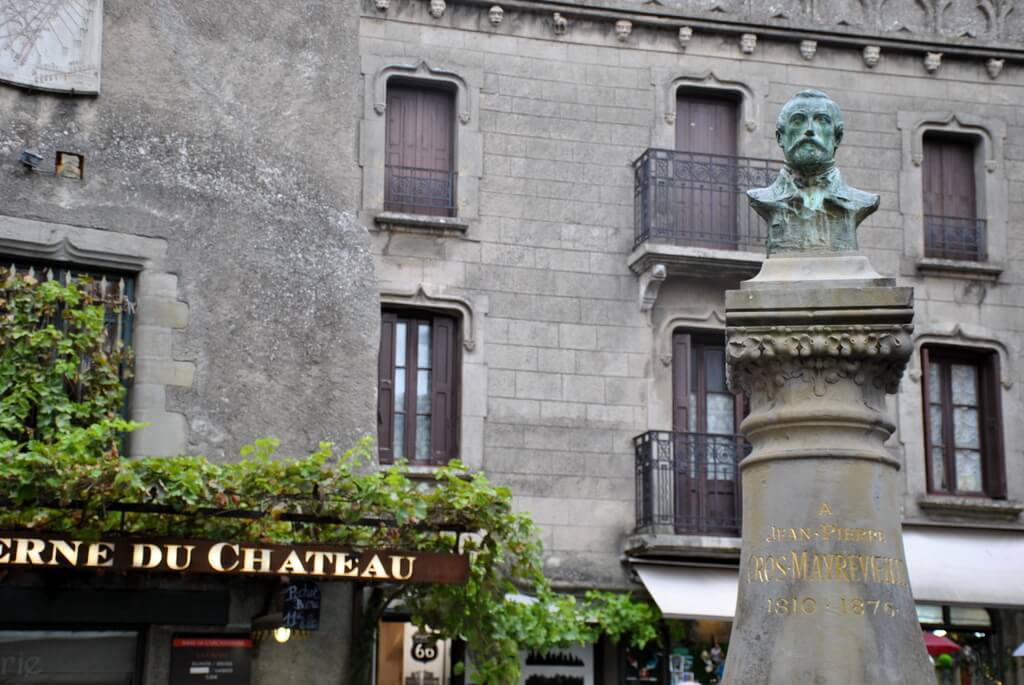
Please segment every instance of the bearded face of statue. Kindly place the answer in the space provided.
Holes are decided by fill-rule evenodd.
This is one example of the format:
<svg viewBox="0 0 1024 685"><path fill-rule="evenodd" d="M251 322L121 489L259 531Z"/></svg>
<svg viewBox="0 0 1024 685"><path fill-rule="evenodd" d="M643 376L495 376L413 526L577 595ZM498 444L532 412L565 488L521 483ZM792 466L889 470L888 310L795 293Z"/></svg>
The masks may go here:
<svg viewBox="0 0 1024 685"><path fill-rule="evenodd" d="M792 168L799 172L813 173L831 162L842 136L842 120L837 106L830 100L824 97L797 97L787 103L780 114L777 131L777 139L785 154L786 159Z"/></svg>

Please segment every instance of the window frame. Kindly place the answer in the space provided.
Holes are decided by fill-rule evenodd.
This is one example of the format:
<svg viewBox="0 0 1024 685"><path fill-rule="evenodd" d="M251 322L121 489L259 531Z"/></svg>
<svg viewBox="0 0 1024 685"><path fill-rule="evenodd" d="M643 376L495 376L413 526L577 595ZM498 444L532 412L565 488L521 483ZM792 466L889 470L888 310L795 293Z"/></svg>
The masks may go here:
<svg viewBox="0 0 1024 685"><path fill-rule="evenodd" d="M983 141L978 135L957 131L930 129L922 132L921 150L922 168L921 198L922 204L922 237L925 257L983 263L988 261L988 227L983 210L984 188L979 185L979 170ZM946 210L936 214L929 205L930 194L926 192L930 181L935 181L931 177L928 150L940 146L969 148L970 162L962 171L970 183L971 208L968 216L955 216ZM955 228L956 223L972 222L976 234L974 256L945 245L932 245L929 239L933 222L937 218L943 219L942 225L944 229ZM941 176L938 180L943 186L948 169L941 164ZM946 220L957 220L949 226Z"/></svg>
<svg viewBox="0 0 1024 685"><path fill-rule="evenodd" d="M462 328L461 319L456 312L386 306L382 309L378 369L378 456L381 464L395 463L394 445L395 423L398 414L404 415L403 438L403 457L410 465L439 466L457 458L459 450ZM426 459L416 459L416 372L418 368L418 329L420 324L429 324L431 328L431 400L429 453ZM404 412L396 412L394 399L397 368L395 351L397 326L400 322L407 324L406 351L404 370L406 375Z"/></svg>
<svg viewBox="0 0 1024 685"><path fill-rule="evenodd" d="M1002 499L1006 497L1006 480L1002 417L1000 397L1000 378L999 357L996 351L931 344L921 346L922 413L927 493L934 495ZM982 491L961 491L957 489L942 489L941 484L936 484L933 472L932 455L930 384L930 367L941 363L943 378L941 393L942 428L944 436L943 455L943 467L946 473L956 474L955 443L950 439L953 428L953 405L948 377L952 363L969 364L976 369L978 384L978 404Z"/></svg>
<svg viewBox="0 0 1024 685"><path fill-rule="evenodd" d="M384 131L384 166L383 211L388 212L445 218L457 218L459 202L458 123L456 113L458 105L458 90L453 83L447 81L412 78L403 76L395 76L387 80L385 97L386 101ZM447 173L448 196L444 206L411 201L401 202L395 199L396 192L392 183L390 156L393 145L392 136L398 135L392 127L395 105L393 98L397 90L403 90L409 93L415 92L421 96L428 93L432 95L443 94L446 102L446 114L449 118L447 134L448 168L444 170L419 166L400 165L414 173L410 178L414 179L418 176L429 181L431 173ZM414 137L418 140L425 138L419 131ZM403 140L409 139L404 135Z"/></svg>

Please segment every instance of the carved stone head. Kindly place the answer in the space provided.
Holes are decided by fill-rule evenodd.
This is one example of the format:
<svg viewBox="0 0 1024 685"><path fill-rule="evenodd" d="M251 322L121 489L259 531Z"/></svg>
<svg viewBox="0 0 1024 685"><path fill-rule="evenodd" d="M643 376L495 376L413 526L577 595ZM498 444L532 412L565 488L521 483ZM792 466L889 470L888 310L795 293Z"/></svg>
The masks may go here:
<svg viewBox="0 0 1024 685"><path fill-rule="evenodd" d="M816 52L817 46L817 41L811 40L802 40L799 47L801 56L808 61L812 60Z"/></svg>
<svg viewBox="0 0 1024 685"><path fill-rule="evenodd" d="M488 15L491 24L495 26L499 25L502 22L504 11L502 7L498 5L494 5L489 8Z"/></svg>
<svg viewBox="0 0 1024 685"><path fill-rule="evenodd" d="M931 73L935 73L940 68L943 55L941 52L927 52L924 61L925 70Z"/></svg>
<svg viewBox="0 0 1024 685"><path fill-rule="evenodd" d="M552 19L553 30L556 35L564 35L567 30L567 19L558 12L554 12Z"/></svg>
<svg viewBox="0 0 1024 685"><path fill-rule="evenodd" d="M874 45L866 45L863 50L863 61L868 68L872 68L877 65L880 59L881 50L880 46Z"/></svg>
<svg viewBox="0 0 1024 685"><path fill-rule="evenodd" d="M743 33L740 38L740 43L741 51L745 54L752 54L755 50L757 42L757 35L752 33Z"/></svg>
<svg viewBox="0 0 1024 685"><path fill-rule="evenodd" d="M843 136L844 123L841 111L836 103L823 93L815 90L804 90L799 92L782 107L777 120L776 137L791 168L803 175L812 175L827 167L832 161Z"/></svg>
<svg viewBox="0 0 1024 685"><path fill-rule="evenodd" d="M685 50L692 38L694 32L692 27L687 26L679 27L678 34L678 40L681 49Z"/></svg>
<svg viewBox="0 0 1024 685"><path fill-rule="evenodd" d="M385 11L389 8L390 0L374 0L374 5L377 10L381 11Z"/></svg>
<svg viewBox="0 0 1024 685"><path fill-rule="evenodd" d="M632 23L627 20L618 20L615 24L615 31L617 39L621 42L625 41L630 35L632 31Z"/></svg>
<svg viewBox="0 0 1024 685"><path fill-rule="evenodd" d="M986 68L990 78L994 79L998 77L1005 63L1005 59L990 58L986 62Z"/></svg>
<svg viewBox="0 0 1024 685"><path fill-rule="evenodd" d="M446 7L445 0L430 0L429 12L435 18L440 18L444 14Z"/></svg>

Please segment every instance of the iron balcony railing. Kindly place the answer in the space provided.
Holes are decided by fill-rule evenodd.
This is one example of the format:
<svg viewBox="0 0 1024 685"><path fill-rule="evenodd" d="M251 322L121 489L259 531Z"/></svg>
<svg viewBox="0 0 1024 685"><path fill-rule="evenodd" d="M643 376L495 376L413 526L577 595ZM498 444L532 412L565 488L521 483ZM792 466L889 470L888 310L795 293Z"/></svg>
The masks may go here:
<svg viewBox="0 0 1024 685"><path fill-rule="evenodd" d="M741 520L741 497L738 464L750 451L750 445L742 436L685 432L650 431L634 438L635 457L636 519L638 531L673 532L679 534L694 534L739 536Z"/></svg>
<svg viewBox="0 0 1024 685"><path fill-rule="evenodd" d="M457 172L453 171L391 165L385 165L385 209L398 212L447 216L454 216Z"/></svg>
<svg viewBox="0 0 1024 685"><path fill-rule="evenodd" d="M971 261L987 261L987 240L986 221L982 219L952 217L932 215L924 215L925 257Z"/></svg>
<svg viewBox="0 0 1024 685"><path fill-rule="evenodd" d="M748 189L770 185L775 180L781 163L771 160L696 153L650 148L634 162L635 245L650 240L686 246L758 252L764 252L767 233L767 224L750 209L745 193Z"/></svg>

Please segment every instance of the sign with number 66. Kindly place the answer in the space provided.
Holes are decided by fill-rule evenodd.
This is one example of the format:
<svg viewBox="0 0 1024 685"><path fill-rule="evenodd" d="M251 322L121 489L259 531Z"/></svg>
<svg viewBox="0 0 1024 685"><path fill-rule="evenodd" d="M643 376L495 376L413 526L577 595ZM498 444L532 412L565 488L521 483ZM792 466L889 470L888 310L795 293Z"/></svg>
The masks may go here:
<svg viewBox="0 0 1024 685"><path fill-rule="evenodd" d="M430 636L414 635L412 639L412 644L410 654L415 661L426 663L433 661L438 657L438 650L436 638Z"/></svg>

